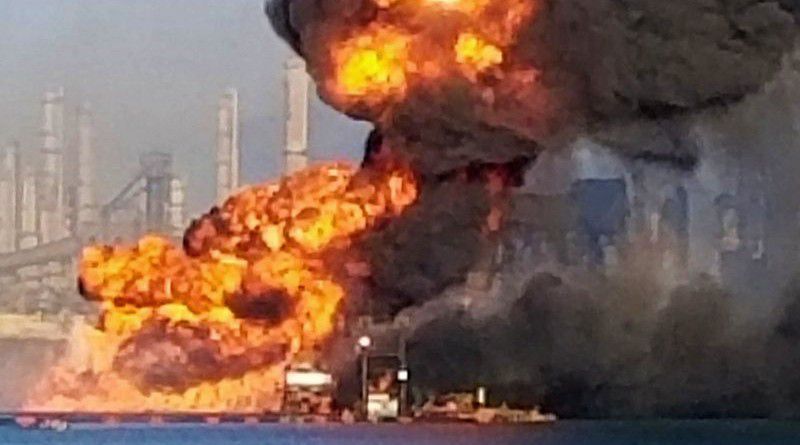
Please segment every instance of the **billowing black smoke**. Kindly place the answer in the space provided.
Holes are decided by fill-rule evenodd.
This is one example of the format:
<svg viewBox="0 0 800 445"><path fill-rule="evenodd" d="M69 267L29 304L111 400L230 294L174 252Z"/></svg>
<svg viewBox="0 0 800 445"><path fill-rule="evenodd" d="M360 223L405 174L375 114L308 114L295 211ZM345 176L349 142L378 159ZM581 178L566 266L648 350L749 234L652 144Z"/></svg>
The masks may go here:
<svg viewBox="0 0 800 445"><path fill-rule="evenodd" d="M419 204L414 206L401 218L391 224L383 230L370 235L360 244L374 270L371 279L371 293L381 301L377 306L381 312L391 315L408 306L420 304L438 295L448 287L462 282L467 273L485 252L488 243L481 231L490 207L483 184L477 183L450 182L422 190Z"/></svg>
<svg viewBox="0 0 800 445"><path fill-rule="evenodd" d="M265 11L273 28L279 36L285 40L297 54L302 54L302 49L299 32L295 29L290 20L290 1L270 1L265 2Z"/></svg>
<svg viewBox="0 0 800 445"><path fill-rule="evenodd" d="M567 417L800 417L800 382L795 371L800 364L800 270L797 215L800 210L800 179L789 171L800 165L797 122L798 74L790 65L788 73L765 93L752 98L705 123L718 132L719 145L740 164L742 178L757 177L757 185L750 184L742 193L755 192L766 208L743 223L742 231L753 231L763 226L759 259L747 258L751 268L738 268L733 282L712 278L690 268L695 277L676 288L658 277L660 247L630 245L621 255L618 272L561 269L548 273L532 274L522 292L489 318L452 306L416 329L410 353L418 383L425 389L468 390L478 385L487 385L496 402L508 401L522 406L538 404ZM567 224L568 215L540 212L533 213L532 219L552 219L555 225ZM707 240L716 249L720 239Z"/></svg>
<svg viewBox="0 0 800 445"><path fill-rule="evenodd" d="M478 320L465 311L451 311L417 329L409 348L417 386L423 391L463 391L482 385L488 387L493 403L507 402L524 408L538 405L563 417L594 418L638 417L753 417L796 418L800 413L800 382L795 371L800 364L800 294L796 287L788 292L773 321L756 325L745 322L735 314L733 297L716 283L703 277L668 294L662 307L654 304L653 287L630 281L587 275L568 283L556 275L543 274L532 277L523 295L499 316Z"/></svg>
<svg viewBox="0 0 800 445"><path fill-rule="evenodd" d="M349 108L341 111L375 121L378 128L368 141L365 166L382 156L385 146L412 160L424 181L419 203L399 219L354 245L372 268L366 293L376 311L390 316L407 309L415 329L409 346L415 386L421 393L469 390L486 385L493 400L523 406L540 405L565 417L641 417L800 416L800 345L800 286L788 286L789 277L798 273L800 200L795 197L800 184L794 171L800 163L786 103L775 105L780 94L763 97L761 106L739 105L773 78L800 35L800 0L530 0L543 7L522 32L510 55L516 64L540 69L543 90L531 95L516 95L499 78L482 87L492 89L494 101L488 110L469 90L474 86L460 79L410 92L388 121ZM599 142L623 158L689 174L704 166L706 152L688 136L699 121L712 120L726 154L754 170L770 200L764 240L766 271L756 281L769 283L756 291L724 288L719 281L690 270L693 278L677 287L665 284L646 267L641 252L626 252L630 272L611 276L600 270L567 270L525 274L524 290L500 302L491 316L479 315L461 305L443 303L442 291L458 284L494 251L493 239L485 233L486 216L494 205L482 181L454 181L450 174L477 165L508 162L519 157L533 160L544 151L565 149L579 134ZM349 27L362 27L375 18L371 0L268 0L267 11L277 32L306 60L325 100L326 39ZM533 214L545 231L557 232L574 221L570 209ZM724 118L733 106L739 108L734 118ZM754 317L750 310L772 315Z"/></svg>
<svg viewBox="0 0 800 445"><path fill-rule="evenodd" d="M530 68L542 73L534 88L521 88L510 74L475 84L456 78L414 89L392 112L390 123L380 122L385 138L415 161L420 172L443 172L473 162L505 162L519 155L533 157L544 148L559 148L578 133L600 133L623 154L637 157L650 136L640 131L641 125L671 125L704 110L730 105L757 90L777 72L783 56L791 49L799 33L800 0L687 0L676 3L657 0L529 0L539 10L523 28L506 59L517 68ZM345 112L378 123L386 111L380 107L366 111L334 102L326 84L330 77L330 46L350 30L361 29L378 18L373 0L268 0L266 10L277 32L308 61L309 69L318 84L320 95ZM679 162L694 155L687 146L668 144L649 148L644 155L663 160L677 154ZM484 103L486 90L494 97L489 105Z"/></svg>
<svg viewBox="0 0 800 445"><path fill-rule="evenodd" d="M728 295L710 282L701 281L676 290L664 308L655 307L650 287L634 282L607 280L598 276L584 276L580 283L573 277L568 284L558 276L546 274L533 277L521 298L500 315L489 319L475 320L467 312L454 312L417 330L411 348L411 358L419 384L426 389L461 391L479 385L487 386L495 403L507 402L521 407L538 405L563 417L700 416L761 416L770 414L767 409L771 387L766 382L768 370L758 353L765 350L744 331L737 329L732 321Z"/></svg>

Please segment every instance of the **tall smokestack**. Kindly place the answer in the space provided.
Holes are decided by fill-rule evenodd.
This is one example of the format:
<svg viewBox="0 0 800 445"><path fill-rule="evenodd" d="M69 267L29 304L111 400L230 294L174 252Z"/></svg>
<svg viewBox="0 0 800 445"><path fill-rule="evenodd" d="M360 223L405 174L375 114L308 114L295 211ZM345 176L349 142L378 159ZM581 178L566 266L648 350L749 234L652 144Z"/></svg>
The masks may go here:
<svg viewBox="0 0 800 445"><path fill-rule="evenodd" d="M306 65L303 59L297 58L290 58L286 64L286 86L287 108L285 156L284 173L288 175L305 168L308 164L308 114L309 92L309 77L306 71Z"/></svg>
<svg viewBox="0 0 800 445"><path fill-rule="evenodd" d="M222 202L226 199L239 187L240 181L240 129L239 106L239 97L237 89L229 89L220 100L218 112L217 147L217 202Z"/></svg>
<svg viewBox="0 0 800 445"><path fill-rule="evenodd" d="M0 253L9 253L15 251L17 247L17 235L19 227L18 197L19 169L19 149L17 141L11 141L0 154L0 200L3 204L0 207Z"/></svg>
<svg viewBox="0 0 800 445"><path fill-rule="evenodd" d="M42 156L42 169L40 175L41 182L37 189L39 194L40 216L39 222L40 226L41 240L44 244L66 237L66 224L64 206L64 186L63 182L64 170L64 92L62 87L55 91L46 92L43 101L43 119L41 133L43 139Z"/></svg>
<svg viewBox="0 0 800 445"><path fill-rule="evenodd" d="M185 192L184 181L177 177L173 177L170 183L170 195L168 211L168 223L171 235L179 239L182 237L186 225L185 216Z"/></svg>
<svg viewBox="0 0 800 445"><path fill-rule="evenodd" d="M38 202L37 183L37 176L35 171L29 167L23 168L21 183L20 206L20 228L18 245L20 249L26 249L34 247L40 243L41 239L39 231L39 217L40 215Z"/></svg>
<svg viewBox="0 0 800 445"><path fill-rule="evenodd" d="M90 235L97 229L99 222L99 214L95 197L96 173L96 156L94 142L94 129L93 116L89 106L85 104L78 109L77 162L78 177L77 192L77 232L81 235Z"/></svg>

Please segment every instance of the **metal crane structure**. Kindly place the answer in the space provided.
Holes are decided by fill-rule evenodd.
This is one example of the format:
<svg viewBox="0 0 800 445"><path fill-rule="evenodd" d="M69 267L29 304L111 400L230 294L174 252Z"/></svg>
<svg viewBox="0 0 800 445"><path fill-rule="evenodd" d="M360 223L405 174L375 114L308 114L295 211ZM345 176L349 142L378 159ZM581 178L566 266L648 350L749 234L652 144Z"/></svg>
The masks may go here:
<svg viewBox="0 0 800 445"><path fill-rule="evenodd" d="M173 173L173 157L169 153L151 152L141 155L137 170L118 192L105 202L98 200L97 157L95 121L90 105L82 104L69 111L64 88L58 87L44 93L41 103L41 122L37 136L37 148L31 157L15 140L0 146L0 240L0 314L26 315L64 313L80 313L86 305L77 293L75 280L80 252L85 245L100 242L133 241L144 233L157 233L178 238L182 236L186 221L184 214L185 188L182 180ZM310 80L301 58L292 58L285 64L285 140L280 152L287 175L308 165L308 148ZM216 201L218 205L241 186L241 111L239 93L235 88L228 88L217 103L216 149ZM6 326L21 325L16 321Z"/></svg>
<svg viewBox="0 0 800 445"><path fill-rule="evenodd" d="M179 237L184 227L184 188L181 180L173 174L173 159L169 153L151 152L142 155L136 172L120 191L104 204L98 205L97 193L94 119L89 104L81 104L70 120L65 112L65 97L63 87L44 93L42 104L41 147L32 159L23 158L19 143L15 141L3 145L0 156L0 263L0 338L39 338L49 340L67 337L69 330L65 320L75 315L79 316L89 309L77 292L76 279L80 251L86 244L112 241L121 238L134 239L146 231Z"/></svg>

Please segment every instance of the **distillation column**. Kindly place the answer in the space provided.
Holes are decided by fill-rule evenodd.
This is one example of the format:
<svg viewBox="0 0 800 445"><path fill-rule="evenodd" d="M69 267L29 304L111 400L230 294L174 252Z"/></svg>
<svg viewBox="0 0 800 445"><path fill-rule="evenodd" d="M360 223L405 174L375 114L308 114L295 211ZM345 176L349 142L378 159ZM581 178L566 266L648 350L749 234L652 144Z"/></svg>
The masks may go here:
<svg viewBox="0 0 800 445"><path fill-rule="evenodd" d="M14 141L9 143L0 154L0 204L0 250L0 254L14 252L17 248L17 239L19 227L19 216L18 207L19 195L19 168L20 168L18 143Z"/></svg>
<svg viewBox="0 0 800 445"><path fill-rule="evenodd" d="M180 239L183 235L186 226L185 213L185 190L184 181L177 177L173 177L170 182L170 195L168 211L168 222L170 234L174 237Z"/></svg>
<svg viewBox="0 0 800 445"><path fill-rule="evenodd" d="M99 211L97 205L95 193L96 181L96 156L94 142L94 129L93 116L88 105L83 105L78 109L77 162L78 181L77 186L77 233L81 236L89 236L96 235L99 225Z"/></svg>
<svg viewBox="0 0 800 445"><path fill-rule="evenodd" d="M47 243L61 239L67 236L64 202L63 166L64 162L64 92L61 88L57 90L45 93L43 103L43 119L41 133L43 142L42 151L42 164L40 176L40 184L36 187L39 194L39 230L42 243Z"/></svg>
<svg viewBox="0 0 800 445"><path fill-rule="evenodd" d="M308 119L309 97L309 77L306 70L305 62L299 58L292 58L286 62L286 87L287 107L285 159L284 164L285 174L289 175L308 166Z"/></svg>
<svg viewBox="0 0 800 445"><path fill-rule="evenodd" d="M26 166L22 170L20 201L19 210L20 208L20 231L18 235L18 244L20 249L27 249L35 247L41 242L39 227L39 216L38 195L37 191L38 185L37 176L35 170Z"/></svg>
<svg viewBox="0 0 800 445"><path fill-rule="evenodd" d="M239 106L239 97L237 89L229 89L220 100L218 111L217 150L217 202L221 203L226 199L239 187L240 181L240 129Z"/></svg>

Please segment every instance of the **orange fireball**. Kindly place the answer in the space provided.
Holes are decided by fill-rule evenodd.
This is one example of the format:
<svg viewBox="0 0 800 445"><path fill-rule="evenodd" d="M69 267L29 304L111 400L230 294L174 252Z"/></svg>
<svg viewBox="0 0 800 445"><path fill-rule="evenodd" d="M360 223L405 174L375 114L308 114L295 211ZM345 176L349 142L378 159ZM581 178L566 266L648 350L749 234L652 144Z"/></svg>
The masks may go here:
<svg viewBox="0 0 800 445"><path fill-rule="evenodd" d="M83 295L101 303L102 315L98 326L78 328L70 355L36 387L25 408L30 410L123 412L130 411L259 411L279 409L283 368L298 355L313 355L334 331L336 314L346 292L318 258L330 246L345 247L352 237L372 227L383 218L397 215L416 200L417 186L411 171L400 167L361 173L341 163L310 168L278 183L247 188L193 224L186 234L184 249L159 236L146 236L133 246L94 246L84 249L80 274Z"/></svg>
<svg viewBox="0 0 800 445"><path fill-rule="evenodd" d="M380 11L369 24L349 30L339 39L332 39L329 50L332 72L325 85L331 97L344 106L352 105L383 106L399 103L417 83L446 81L455 77L462 76L473 82L477 82L477 75L504 63L508 57L508 51L516 42L522 25L534 15L537 4L530 0L373 0Z"/></svg>
<svg viewBox="0 0 800 445"><path fill-rule="evenodd" d="M480 37L472 33L463 33L459 37L455 47L457 62L470 68L478 72L484 71L503 62L503 52L497 47L487 42Z"/></svg>
<svg viewBox="0 0 800 445"><path fill-rule="evenodd" d="M380 29L375 32L358 36L343 43L337 50L335 55L337 70L336 81L344 95L351 97L374 97L381 98L389 96L402 96L406 88L406 74L408 70L409 58L409 38L398 31L386 28Z"/></svg>

